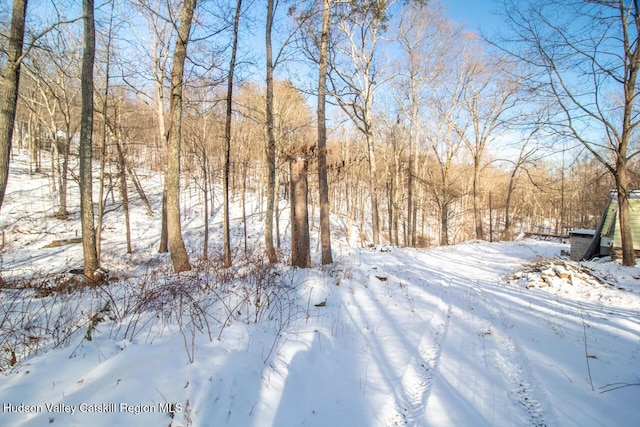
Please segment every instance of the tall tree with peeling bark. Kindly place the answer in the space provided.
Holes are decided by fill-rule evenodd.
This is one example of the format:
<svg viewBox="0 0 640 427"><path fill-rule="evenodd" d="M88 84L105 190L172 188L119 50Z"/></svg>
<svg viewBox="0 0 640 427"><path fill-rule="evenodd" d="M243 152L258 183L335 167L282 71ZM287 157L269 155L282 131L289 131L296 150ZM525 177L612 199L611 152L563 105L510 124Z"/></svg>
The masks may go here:
<svg viewBox="0 0 640 427"><path fill-rule="evenodd" d="M27 4L27 0L13 0L12 17L6 62L2 71L2 79L0 91L0 209L1 209L7 187L13 133L17 102L20 73L20 68L23 56L23 50Z"/></svg>
<svg viewBox="0 0 640 427"><path fill-rule="evenodd" d="M94 108L93 101L94 89L93 70L95 59L95 35L94 0L83 0L84 32L84 47L82 63L81 86L81 101L82 105L81 112L79 155L79 178L81 209L81 221L84 261L84 275L90 279L94 280L94 274L98 268L98 261L94 223L92 176L92 147L93 125L93 112Z"/></svg>
<svg viewBox="0 0 640 427"><path fill-rule="evenodd" d="M176 42L173 58L173 64L171 76L170 107L170 120L168 138L166 181L166 189L167 225L169 249L173 266L175 272L190 271L191 267L182 236L180 213L180 160L182 120L183 89L184 79L184 66L187 54L187 49L192 22L196 5L196 0L185 0L182 9Z"/></svg>

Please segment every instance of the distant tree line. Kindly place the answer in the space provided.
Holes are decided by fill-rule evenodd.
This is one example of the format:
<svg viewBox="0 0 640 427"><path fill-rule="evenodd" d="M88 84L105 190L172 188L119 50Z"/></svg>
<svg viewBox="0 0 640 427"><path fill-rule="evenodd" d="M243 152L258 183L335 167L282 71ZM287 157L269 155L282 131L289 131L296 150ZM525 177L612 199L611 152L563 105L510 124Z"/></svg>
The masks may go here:
<svg viewBox="0 0 640 427"><path fill-rule="evenodd" d="M1 10L2 92L0 98L0 210L8 177L12 149L29 150L31 174L49 173L58 219L64 222L77 202L68 200L68 186L76 180L81 187L85 272L90 279L100 266L103 220L109 199L119 198L130 252L129 192L136 191L148 214L158 216L159 251L170 252L175 272L191 269L181 230L181 192L197 190L201 195L204 219L202 258L209 257L209 219L216 203L223 203L223 265L231 266L236 248L247 250L247 239L232 241L230 204L241 199L244 223L248 194L257 197L265 227L263 254L272 262L282 260L281 200L291 200L291 210L310 209L307 222L291 241L302 242L292 256L293 265L310 266L309 232L319 231L322 264L331 263L331 216L363 243L421 247L452 244L469 239L510 240L521 232L564 235L572 228L594 227L612 188L618 191L625 265L633 265L633 247L628 230L628 191L638 187L637 88L639 15L636 2L546 0L529 10L529 3L503 0L507 26L503 33L486 39L446 18L444 1L317 0L246 3L235 1L185 0L83 1L83 11L74 2L38 3L14 0L11 10ZM142 169L164 174L163 210L155 213L137 176ZM72 166L77 156L81 166L77 175ZM559 22L578 15L580 23Z"/></svg>

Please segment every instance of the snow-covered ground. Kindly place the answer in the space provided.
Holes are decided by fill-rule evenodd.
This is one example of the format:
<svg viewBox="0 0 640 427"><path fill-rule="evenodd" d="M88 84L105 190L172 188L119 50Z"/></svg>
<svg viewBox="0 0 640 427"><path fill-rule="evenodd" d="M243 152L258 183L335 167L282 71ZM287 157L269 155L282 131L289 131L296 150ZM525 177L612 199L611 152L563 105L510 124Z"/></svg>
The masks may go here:
<svg viewBox="0 0 640 427"><path fill-rule="evenodd" d="M29 179L21 156L14 162L7 199L0 213L0 225L8 239L1 253L2 276L9 282L29 280L41 289L1 289L0 324L4 373L0 378L0 425L25 426L337 426L638 426L640 412L640 268L623 268L605 261L578 265L559 257L563 244L530 240L498 243L474 242L426 250L388 247L360 248L349 241L347 230L336 221L334 234L336 261L332 267L295 271L281 264L272 268L251 258L226 273L212 262L199 262L192 273L171 275L167 256L155 254L159 214L147 218L134 198L134 255L124 255L120 214L109 214L105 239L105 265L117 279L106 285L69 293L50 289L74 277L57 273L81 265L78 245L43 248L53 239L75 237L77 211L68 222L54 220L45 178ZM190 212L184 222L188 245L194 253L202 246L198 203L189 199ZM260 216L256 206L250 227L250 246L260 241ZM157 208L160 185L150 178L147 187ZM211 231L219 232L216 216ZM213 234L213 252L219 239ZM286 231L286 213L281 228Z"/></svg>

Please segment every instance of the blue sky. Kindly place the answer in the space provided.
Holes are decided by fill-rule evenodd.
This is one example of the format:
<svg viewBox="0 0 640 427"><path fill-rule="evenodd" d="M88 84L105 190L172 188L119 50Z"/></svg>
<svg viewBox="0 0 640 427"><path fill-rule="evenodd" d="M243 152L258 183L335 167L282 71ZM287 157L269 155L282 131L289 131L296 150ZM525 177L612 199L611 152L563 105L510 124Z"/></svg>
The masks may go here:
<svg viewBox="0 0 640 427"><path fill-rule="evenodd" d="M490 34L494 32L496 27L500 25L501 18L495 15L496 10L500 10L501 3L495 0L441 0L443 4L447 7L449 17L454 20L466 24L469 30L477 31L483 33Z"/></svg>

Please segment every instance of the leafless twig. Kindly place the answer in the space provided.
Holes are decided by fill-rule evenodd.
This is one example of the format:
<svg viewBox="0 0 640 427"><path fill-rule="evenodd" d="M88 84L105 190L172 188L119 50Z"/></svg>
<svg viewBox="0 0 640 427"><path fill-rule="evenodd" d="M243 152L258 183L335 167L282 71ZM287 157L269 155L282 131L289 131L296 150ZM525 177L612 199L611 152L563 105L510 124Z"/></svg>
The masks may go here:
<svg viewBox="0 0 640 427"><path fill-rule="evenodd" d="M602 394L605 393L619 389L634 386L640 386L640 382L638 383L614 383L605 385L599 388L600 392L598 393Z"/></svg>
<svg viewBox="0 0 640 427"><path fill-rule="evenodd" d="M593 385L593 382L591 373L589 360L591 356L589 355L588 351L587 340L586 327L586 323L584 318L582 306L580 305L579 304L581 319L582 317L584 343L585 357L587 367L589 382L593 392L595 389Z"/></svg>

